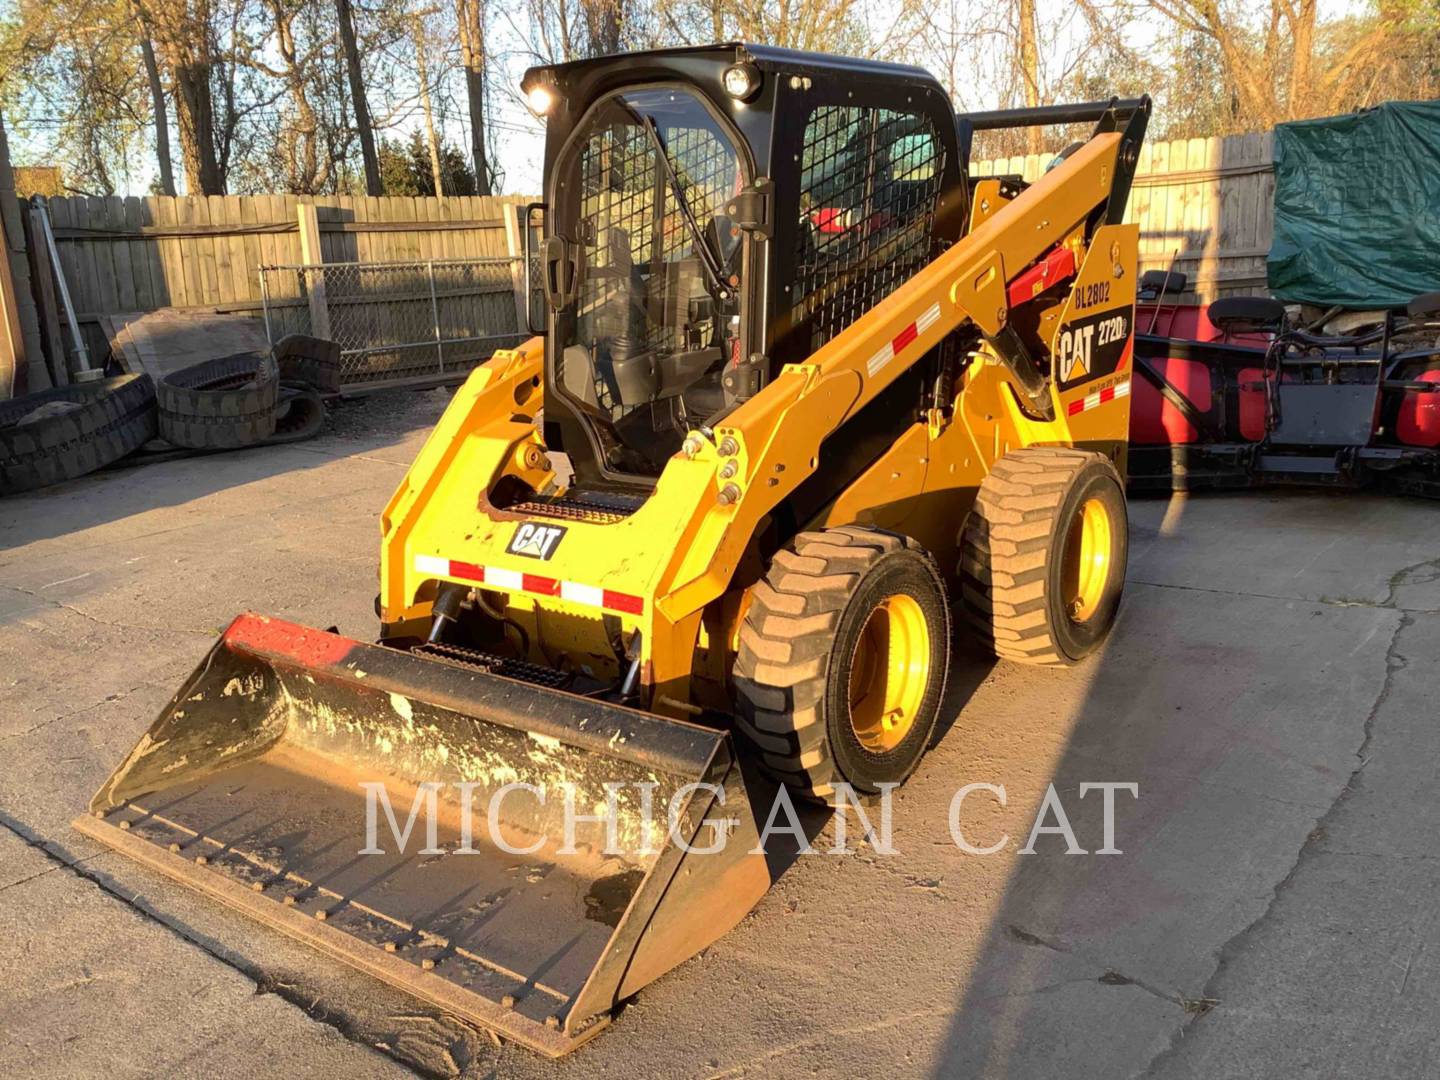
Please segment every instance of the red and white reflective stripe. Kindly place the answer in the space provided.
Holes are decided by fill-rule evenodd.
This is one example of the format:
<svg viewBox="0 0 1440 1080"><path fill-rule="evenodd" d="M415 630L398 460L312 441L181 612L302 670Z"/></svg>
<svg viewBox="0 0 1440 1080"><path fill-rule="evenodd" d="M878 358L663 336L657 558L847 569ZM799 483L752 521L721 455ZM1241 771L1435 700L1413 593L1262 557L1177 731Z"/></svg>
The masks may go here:
<svg viewBox="0 0 1440 1080"><path fill-rule="evenodd" d="M1067 408L1067 415L1072 416L1088 411L1108 402L1128 396L1130 391L1130 379L1126 379L1115 385L1070 402Z"/></svg>
<svg viewBox="0 0 1440 1080"><path fill-rule="evenodd" d="M920 315L917 320L905 328L891 341L870 358L867 364L868 376L873 377L886 365L917 339L919 335L937 322L940 315L940 307L938 301Z"/></svg>
<svg viewBox="0 0 1440 1080"><path fill-rule="evenodd" d="M431 555L417 555L414 560L415 571L420 574L451 578L486 585L498 590L559 598L578 605L638 615L643 613L645 600L641 597L581 583L562 580L501 567L483 566Z"/></svg>

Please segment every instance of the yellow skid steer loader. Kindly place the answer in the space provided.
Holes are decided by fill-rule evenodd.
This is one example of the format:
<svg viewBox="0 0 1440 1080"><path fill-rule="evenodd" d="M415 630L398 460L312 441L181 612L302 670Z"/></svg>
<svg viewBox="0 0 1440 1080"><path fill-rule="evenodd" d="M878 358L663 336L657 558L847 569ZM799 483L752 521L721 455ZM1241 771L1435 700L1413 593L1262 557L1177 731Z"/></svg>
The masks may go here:
<svg viewBox="0 0 1440 1080"><path fill-rule="evenodd" d="M532 68L522 87L547 126L544 203L525 211L539 274L533 339L478 366L456 395L381 517L380 640L371 644L249 613L238 617L76 823L85 833L418 996L553 1056L600 1031L621 1001L728 931L768 890L772 874L756 839L777 786L821 803L868 797L908 778L933 735L952 651L952 617L970 630L959 645L1034 664L1067 665L1097 648L1115 619L1126 563L1125 463L1138 231L1121 218L1150 109L1148 98L957 116L935 78L912 67L729 43ZM974 130L1078 124L1088 131L1035 182L967 176Z"/></svg>

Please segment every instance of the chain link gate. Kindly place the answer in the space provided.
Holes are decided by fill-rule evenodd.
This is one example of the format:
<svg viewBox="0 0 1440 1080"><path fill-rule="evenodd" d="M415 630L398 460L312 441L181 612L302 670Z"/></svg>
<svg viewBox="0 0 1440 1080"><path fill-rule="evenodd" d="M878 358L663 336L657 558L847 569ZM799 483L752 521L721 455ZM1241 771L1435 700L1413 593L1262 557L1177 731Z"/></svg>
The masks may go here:
<svg viewBox="0 0 1440 1080"><path fill-rule="evenodd" d="M512 347L530 336L517 316L516 275L521 260L506 257L424 261L262 266L259 270L263 313L270 345L291 333L303 333L337 342L342 348L341 388L349 392L394 385L422 386L458 381L497 349Z"/></svg>

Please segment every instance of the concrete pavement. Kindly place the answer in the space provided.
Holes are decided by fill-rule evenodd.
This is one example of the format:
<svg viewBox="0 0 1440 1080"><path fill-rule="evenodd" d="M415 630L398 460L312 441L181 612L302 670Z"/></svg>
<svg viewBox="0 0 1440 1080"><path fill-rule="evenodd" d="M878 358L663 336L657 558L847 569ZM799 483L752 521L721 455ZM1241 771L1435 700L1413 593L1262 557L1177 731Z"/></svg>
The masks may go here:
<svg viewBox="0 0 1440 1080"><path fill-rule="evenodd" d="M80 838L68 824L233 614L248 607L363 637L372 631L379 512L446 398L440 393L384 396L341 408L319 441L106 473L0 504L0 936L0 1067L10 1074L468 1076L995 1076L1434 1075L1437 983L1435 733L1431 663L1440 645L1440 507L1391 499L1286 493L1133 502L1130 580L1122 619L1105 653L1069 672L1036 671L967 657L954 677L941 740L895 801L894 856L802 857L735 932L641 993L598 1040L560 1063L542 1061L313 953ZM1101 846L1100 798L1077 790L1094 781L1136 782L1140 797L1117 797L1116 855L1065 855L1061 836L1041 836L1034 855L1018 855L1048 785L1053 784L1084 848ZM999 854L980 858L958 850L946 825L951 796L965 782L1004 784L1005 807L982 795L966 800L965 832L976 845L1011 837Z"/></svg>

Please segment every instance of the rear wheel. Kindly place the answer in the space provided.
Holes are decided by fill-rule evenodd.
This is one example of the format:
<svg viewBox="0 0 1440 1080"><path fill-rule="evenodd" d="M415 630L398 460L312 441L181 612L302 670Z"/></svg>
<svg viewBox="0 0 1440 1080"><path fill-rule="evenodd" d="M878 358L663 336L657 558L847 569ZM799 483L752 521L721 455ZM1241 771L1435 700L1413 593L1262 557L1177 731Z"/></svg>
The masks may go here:
<svg viewBox="0 0 1440 1080"><path fill-rule="evenodd" d="M1121 481L1111 461L1099 453L1060 447L1029 447L1003 455L982 484L963 531L960 570L964 619L976 636L1003 658L1034 664L1064 666L1083 658L1104 640L1116 617L1123 587L1128 551L1127 513Z"/></svg>
<svg viewBox="0 0 1440 1080"><path fill-rule="evenodd" d="M847 527L800 534L774 561L764 580L756 585L740 631L734 681L739 707L738 730L757 751L761 766L776 779L810 797L827 801L840 781L867 795L907 778L917 765L932 735L943 693L950 648L950 624L943 584L932 559L911 539L874 529Z"/></svg>

